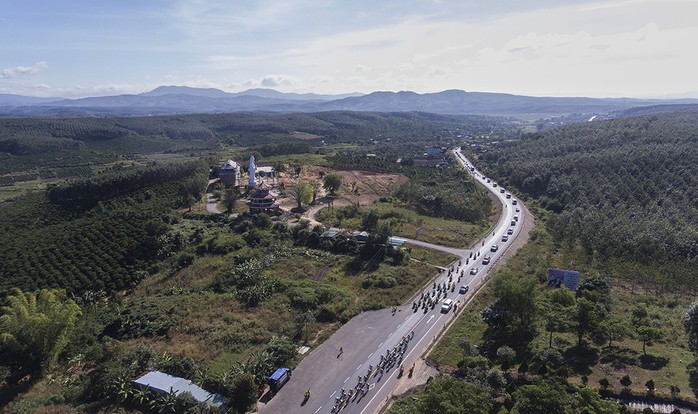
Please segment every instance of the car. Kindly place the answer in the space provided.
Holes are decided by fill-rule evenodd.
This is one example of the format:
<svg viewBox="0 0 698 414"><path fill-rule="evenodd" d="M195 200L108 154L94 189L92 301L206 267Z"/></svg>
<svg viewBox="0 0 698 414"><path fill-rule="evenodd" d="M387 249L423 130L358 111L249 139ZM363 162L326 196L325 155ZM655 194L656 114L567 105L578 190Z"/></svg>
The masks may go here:
<svg viewBox="0 0 698 414"><path fill-rule="evenodd" d="M506 196L507 199L510 199L511 198L511 194L509 193L507 193Z"/></svg>
<svg viewBox="0 0 698 414"><path fill-rule="evenodd" d="M491 181L492 180L488 178L487 181L487 183L490 183Z"/></svg>
<svg viewBox="0 0 698 414"><path fill-rule="evenodd" d="M505 193L505 189L504 188L500 188L500 193Z"/></svg>
<svg viewBox="0 0 698 414"><path fill-rule="evenodd" d="M491 252L496 252L498 249L498 245L492 245L490 249Z"/></svg>
<svg viewBox="0 0 698 414"><path fill-rule="evenodd" d="M517 205L517 203L518 203L516 199L512 199L512 205Z"/></svg>
<svg viewBox="0 0 698 414"><path fill-rule="evenodd" d="M518 207L514 210L517 212L520 212L520 209Z"/></svg>
<svg viewBox="0 0 698 414"><path fill-rule="evenodd" d="M495 188L499 187L498 186L498 184L496 183L494 183L491 185Z"/></svg>
<svg viewBox="0 0 698 414"><path fill-rule="evenodd" d="M441 308L441 312L444 313L448 313L453 305L453 300L451 299L445 299L442 304Z"/></svg>
<svg viewBox="0 0 698 414"><path fill-rule="evenodd" d="M518 215L514 215L514 220L517 221L519 220L519 216Z"/></svg>
<svg viewBox="0 0 698 414"><path fill-rule="evenodd" d="M485 256L482 261L482 264L485 265L489 264L491 260L491 257L489 256Z"/></svg>
<svg viewBox="0 0 698 414"><path fill-rule="evenodd" d="M516 220L512 220L510 223L511 226L515 226L516 224Z"/></svg>
<svg viewBox="0 0 698 414"><path fill-rule="evenodd" d="M477 267L473 267L470 271L470 274L473 275L477 274L477 273L479 269Z"/></svg>
<svg viewBox="0 0 698 414"><path fill-rule="evenodd" d="M514 231L512 228L510 228L507 230L507 234L509 235L512 235Z"/></svg>
<svg viewBox="0 0 698 414"><path fill-rule="evenodd" d="M508 235L503 235L501 239L502 242L507 242L508 240Z"/></svg>
<svg viewBox="0 0 698 414"><path fill-rule="evenodd" d="M459 294L464 294L468 292L469 288L469 286L467 285L462 285L459 289Z"/></svg>

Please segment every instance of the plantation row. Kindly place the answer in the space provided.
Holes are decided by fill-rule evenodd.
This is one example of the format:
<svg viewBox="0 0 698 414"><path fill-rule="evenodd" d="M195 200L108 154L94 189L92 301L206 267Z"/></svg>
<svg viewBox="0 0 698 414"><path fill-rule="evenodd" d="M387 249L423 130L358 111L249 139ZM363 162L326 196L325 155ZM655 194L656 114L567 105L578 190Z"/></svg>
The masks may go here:
<svg viewBox="0 0 698 414"><path fill-rule="evenodd" d="M135 285L148 272L156 271L151 266L175 247L165 235L169 227L168 210L184 205L189 197L199 198L206 181L206 169L198 163L177 166L155 166L142 169L119 171L101 176L98 180L81 181L52 191L19 198L13 204L5 206L5 213L0 221L0 244L7 247L0 251L0 260L3 264L0 282L0 296L5 296L13 286L28 290L46 287L64 288L77 293L89 290L117 291Z"/></svg>
<svg viewBox="0 0 698 414"><path fill-rule="evenodd" d="M539 199L542 206L557 214L551 221L551 231L560 238L571 237L578 239L588 251L595 251L607 258L617 256L634 258L648 264L676 260L692 262L698 258L698 208L694 202L698 197L698 150L698 111L682 113L654 115L573 125L527 136L522 142L490 149L481 156L487 163L489 173L528 195Z"/></svg>

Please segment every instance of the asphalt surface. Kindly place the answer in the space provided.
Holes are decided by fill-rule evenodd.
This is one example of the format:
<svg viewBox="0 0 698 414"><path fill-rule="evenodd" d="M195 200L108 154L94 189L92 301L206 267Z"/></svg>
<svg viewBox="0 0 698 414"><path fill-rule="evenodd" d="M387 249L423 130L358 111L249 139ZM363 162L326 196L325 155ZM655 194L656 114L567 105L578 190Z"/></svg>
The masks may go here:
<svg viewBox="0 0 698 414"><path fill-rule="evenodd" d="M294 371L291 380L275 395L264 394L258 407L260 413L310 413L314 414L343 413L362 414L377 413L399 383L409 376L409 369L433 344L440 333L482 284L490 269L520 232L525 215L521 204L514 206L506 191L502 193L483 177L460 152L456 152L457 158L466 169L498 198L503 205L501 217L492 232L471 249L462 249L462 259L451 264L448 269L437 274L432 282L414 295L415 300L396 308L362 313L356 316L304 359ZM455 305L445 313L440 309L445 299L452 299ZM500 241L509 228L514 231L507 242ZM467 294L459 294L459 286L469 286ZM482 265L484 256L491 256L490 264ZM304 394L307 389L311 390L310 398L304 402ZM493 245L498 245L497 252L490 252ZM520 216L513 227L514 214ZM471 275L473 267L479 270Z"/></svg>

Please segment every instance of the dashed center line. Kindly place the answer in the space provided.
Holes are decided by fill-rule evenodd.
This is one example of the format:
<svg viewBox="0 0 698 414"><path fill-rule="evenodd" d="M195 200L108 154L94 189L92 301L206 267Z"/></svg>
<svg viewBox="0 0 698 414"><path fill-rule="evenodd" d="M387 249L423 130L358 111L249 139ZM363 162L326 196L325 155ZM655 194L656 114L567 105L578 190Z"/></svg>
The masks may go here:
<svg viewBox="0 0 698 414"><path fill-rule="evenodd" d="M363 364L359 364L361 365L357 366L356 370L359 370Z"/></svg>
<svg viewBox="0 0 698 414"><path fill-rule="evenodd" d="M331 394L330 398L331 398L338 392L336 390Z"/></svg>
<svg viewBox="0 0 698 414"><path fill-rule="evenodd" d="M314 412L317 414L322 408L322 406L321 406Z"/></svg>
<svg viewBox="0 0 698 414"><path fill-rule="evenodd" d="M350 378L351 377L347 377L344 381L345 384Z"/></svg>
<svg viewBox="0 0 698 414"><path fill-rule="evenodd" d="M370 358L371 358L374 353L373 352L367 357Z"/></svg>

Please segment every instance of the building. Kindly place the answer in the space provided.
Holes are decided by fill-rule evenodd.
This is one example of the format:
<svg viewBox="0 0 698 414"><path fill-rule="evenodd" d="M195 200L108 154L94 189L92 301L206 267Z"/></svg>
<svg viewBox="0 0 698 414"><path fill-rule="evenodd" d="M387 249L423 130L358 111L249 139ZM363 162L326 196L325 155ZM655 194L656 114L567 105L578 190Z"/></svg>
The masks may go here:
<svg viewBox="0 0 698 414"><path fill-rule="evenodd" d="M272 214L277 212L279 205L276 201L276 196L270 192L272 187L264 182L263 182L252 189L249 195L247 204L250 209L250 212L255 213L263 213Z"/></svg>
<svg viewBox="0 0 698 414"><path fill-rule="evenodd" d="M229 160L220 167L219 172L220 181L227 186L232 186L236 187L239 186L240 178L240 167L235 161Z"/></svg>
<svg viewBox="0 0 698 414"><path fill-rule="evenodd" d="M148 387L149 390L164 395L173 392L176 396L181 393L188 392L198 401L207 405L215 410L226 413L226 408L223 397L217 394L211 393L196 385L189 380L183 378L177 377L158 371L152 371L133 381L136 386L140 388Z"/></svg>

